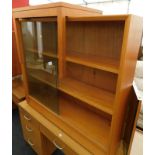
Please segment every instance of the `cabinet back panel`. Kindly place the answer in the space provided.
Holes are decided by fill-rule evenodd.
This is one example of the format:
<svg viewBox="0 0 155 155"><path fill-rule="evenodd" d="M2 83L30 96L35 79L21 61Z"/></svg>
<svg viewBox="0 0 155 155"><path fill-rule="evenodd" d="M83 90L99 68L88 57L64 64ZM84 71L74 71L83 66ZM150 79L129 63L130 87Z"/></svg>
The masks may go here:
<svg viewBox="0 0 155 155"><path fill-rule="evenodd" d="M50 23L46 22L44 22L42 23L42 27L43 43L43 50L53 52L56 54L57 48L57 23L55 22L48 22Z"/></svg>
<svg viewBox="0 0 155 155"><path fill-rule="evenodd" d="M67 52L76 52L81 53L82 57L82 53L100 56L103 57L114 58L118 60L120 59L120 55L121 51L123 37L124 27L124 22L122 21L102 21L98 22L68 22L67 25L67 34L66 32L67 38Z"/></svg>
<svg viewBox="0 0 155 155"><path fill-rule="evenodd" d="M61 95L59 99L59 106L60 114L63 118L66 121L71 125L78 129L80 131L86 134L86 136L89 136L94 139L98 142L103 144L107 142L110 130L111 121L111 117L105 114L103 117L104 113L101 115L83 105L85 105L80 101L75 99L63 93L61 93Z"/></svg>
<svg viewBox="0 0 155 155"><path fill-rule="evenodd" d="M75 79L91 85L96 87L110 91L115 93L116 86L117 80L117 75L109 72L107 72L100 70L92 68L87 67L80 65L68 62L66 64L66 70L67 76L71 77Z"/></svg>

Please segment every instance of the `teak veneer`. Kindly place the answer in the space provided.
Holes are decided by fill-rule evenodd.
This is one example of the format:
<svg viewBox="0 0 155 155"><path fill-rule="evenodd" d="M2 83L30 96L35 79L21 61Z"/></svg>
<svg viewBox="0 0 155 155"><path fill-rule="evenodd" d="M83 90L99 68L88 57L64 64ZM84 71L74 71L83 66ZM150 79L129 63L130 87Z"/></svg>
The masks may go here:
<svg viewBox="0 0 155 155"><path fill-rule="evenodd" d="M21 78L21 77L17 78L16 77L13 81L12 79L12 97L13 103L17 104L18 106L18 103L24 100L25 100L25 94L23 82Z"/></svg>
<svg viewBox="0 0 155 155"><path fill-rule="evenodd" d="M142 18L132 15L101 15L100 11L79 6L62 3L51 3L51 4L14 9L13 13L18 51L23 74L26 92L26 96L27 102L31 108L37 111L48 120L43 126L49 126L48 121L54 124L59 129L72 139L70 140L77 143L82 147L87 149L91 154L98 155L114 155L119 146L123 131L124 117L128 102L129 95L132 85L135 67L141 40L142 32ZM45 134L52 136L48 137L51 142L53 133L55 127L49 131L43 130ZM52 146L47 141L45 140L48 146ZM59 144L64 145L65 141L61 139L64 142ZM58 141L60 140L58 136Z"/></svg>

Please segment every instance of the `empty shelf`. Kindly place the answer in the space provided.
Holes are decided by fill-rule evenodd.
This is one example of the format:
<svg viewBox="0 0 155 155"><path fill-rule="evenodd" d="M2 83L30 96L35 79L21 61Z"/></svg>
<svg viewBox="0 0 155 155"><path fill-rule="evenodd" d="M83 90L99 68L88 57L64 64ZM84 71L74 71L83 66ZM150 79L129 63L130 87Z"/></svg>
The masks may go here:
<svg viewBox="0 0 155 155"><path fill-rule="evenodd" d="M113 114L113 108L114 94L108 91L94 87L85 83L79 81L72 78L64 78L59 84L59 89L64 92L82 101L95 108L107 113L111 115Z"/></svg>
<svg viewBox="0 0 155 155"><path fill-rule="evenodd" d="M92 55L84 54L73 53L69 53L66 58L67 61L70 62L83 65L85 66L94 68L110 72L115 73L117 74L119 71L119 61L114 59L106 58Z"/></svg>

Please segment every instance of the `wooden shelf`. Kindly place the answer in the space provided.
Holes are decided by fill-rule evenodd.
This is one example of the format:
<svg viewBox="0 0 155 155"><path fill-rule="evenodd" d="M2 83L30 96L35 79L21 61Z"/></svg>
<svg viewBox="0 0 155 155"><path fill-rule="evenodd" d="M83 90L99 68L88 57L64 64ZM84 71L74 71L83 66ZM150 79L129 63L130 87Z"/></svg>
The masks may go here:
<svg viewBox="0 0 155 155"><path fill-rule="evenodd" d="M78 100L74 99L70 96L67 95L63 93L60 93L59 104L60 111L60 115L63 119L69 125L76 130L81 134L87 138L92 141L105 150L106 150L109 140L109 136L111 124L111 117L109 118L105 117L105 115L101 115L97 112L94 112L94 109L90 109L84 105ZM79 116L80 113L80 118ZM90 120L92 121L87 121Z"/></svg>
<svg viewBox="0 0 155 155"><path fill-rule="evenodd" d="M93 134L91 130L89 130L89 128L85 126L83 126L83 124L75 122L70 118L67 118L63 117L64 121L77 130L83 135L87 137L89 138L87 139L89 139L95 143L99 146L106 151L107 151L108 147L109 137L110 130L110 126L109 123L106 122L105 123L103 118L103 123L104 121L105 124L103 129L102 127L102 134L100 129L100 133L98 134L94 133ZM91 125L90 129L92 127ZM90 122L89 125L90 127Z"/></svg>
<svg viewBox="0 0 155 155"><path fill-rule="evenodd" d="M45 56L54 58L58 58L57 55L54 54L50 52L43 52L42 54Z"/></svg>
<svg viewBox="0 0 155 155"><path fill-rule="evenodd" d="M29 67L28 72L30 75L31 76L36 79L51 86L52 87L56 88L57 83L56 79L52 78L52 75L49 75L51 74L42 70L36 69L30 69Z"/></svg>
<svg viewBox="0 0 155 155"><path fill-rule="evenodd" d="M119 72L119 61L115 60L116 59L105 58L93 55L80 53L69 53L67 57L66 55L66 61L67 61L78 64L83 65L85 66L94 68L110 72L118 74Z"/></svg>
<svg viewBox="0 0 155 155"><path fill-rule="evenodd" d="M52 53L52 52L47 51L43 51L42 55L53 58L58 58L58 56L57 55ZM38 54L37 50L36 49L32 49L29 48L25 50L31 52Z"/></svg>
<svg viewBox="0 0 155 155"><path fill-rule="evenodd" d="M113 114L113 108L114 94L105 90L97 88L82 82L76 80L72 78L64 78L59 84L59 89L64 92L80 100L93 107L111 115Z"/></svg>

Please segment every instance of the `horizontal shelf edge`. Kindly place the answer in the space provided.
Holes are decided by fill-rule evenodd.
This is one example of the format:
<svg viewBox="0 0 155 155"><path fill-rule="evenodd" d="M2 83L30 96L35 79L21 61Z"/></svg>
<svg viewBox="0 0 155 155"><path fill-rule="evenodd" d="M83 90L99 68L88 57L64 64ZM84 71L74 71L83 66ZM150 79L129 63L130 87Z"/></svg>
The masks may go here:
<svg viewBox="0 0 155 155"><path fill-rule="evenodd" d="M113 73L118 74L119 72L119 70L117 69L115 69L111 67L107 67L103 65L103 66L93 63L87 63L84 61L79 61L75 59L69 58L71 57L66 57L66 61L78 64L89 67L101 70Z"/></svg>
<svg viewBox="0 0 155 155"><path fill-rule="evenodd" d="M58 88L59 90L77 99L87 104L92 107L96 108L96 109L109 114L112 115L113 115L113 110L110 110L110 108L104 108L104 109L100 106L95 106L92 104L91 104L84 100L80 98L75 95L74 95L71 93L67 91L66 91L63 89L59 87Z"/></svg>

